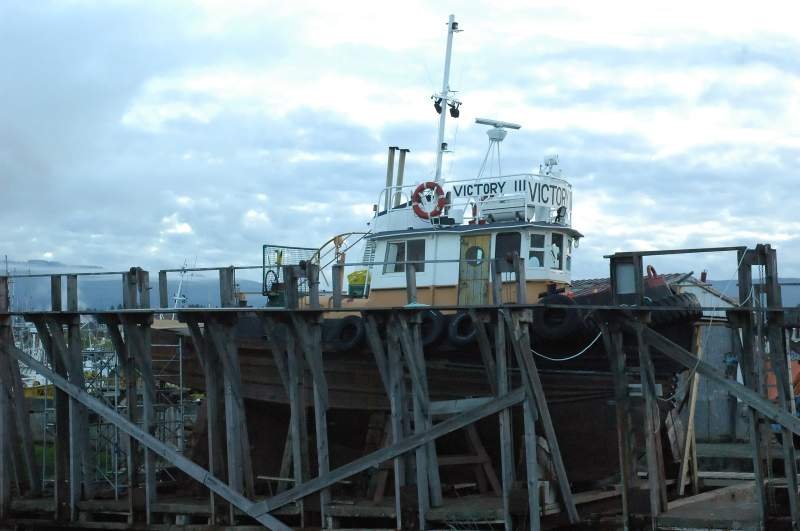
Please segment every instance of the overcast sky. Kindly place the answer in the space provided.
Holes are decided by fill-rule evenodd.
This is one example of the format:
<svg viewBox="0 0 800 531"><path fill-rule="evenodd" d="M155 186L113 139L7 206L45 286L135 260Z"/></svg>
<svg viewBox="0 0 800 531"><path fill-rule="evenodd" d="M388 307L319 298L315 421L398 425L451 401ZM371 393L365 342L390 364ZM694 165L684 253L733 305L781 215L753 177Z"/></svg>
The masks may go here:
<svg viewBox="0 0 800 531"><path fill-rule="evenodd" d="M258 264L263 242L317 246L336 233L364 228L384 179L388 144L410 148L406 181L421 181L432 175L437 117L428 97L440 87L447 15L454 12L463 32L456 35L451 85L463 101L461 117L449 127L448 140L455 153L445 162L445 177L468 178L476 175L486 144L485 128L472 123L477 115L523 124L504 141L504 171L524 172L536 169L544 156L557 153L574 190L574 226L586 235L574 259L575 277L606 275L604 255L619 250L772 243L778 247L783 276L800 276L800 222L797 173L800 166L800 44L797 2L650 2L566 2L394 3L204 1L200 2L6 1L0 5L0 252L15 260L44 259L117 268L140 265L151 270L197 261L197 265ZM736 259L725 255L657 260L658 268L679 271L710 269L712 278L731 278Z"/></svg>

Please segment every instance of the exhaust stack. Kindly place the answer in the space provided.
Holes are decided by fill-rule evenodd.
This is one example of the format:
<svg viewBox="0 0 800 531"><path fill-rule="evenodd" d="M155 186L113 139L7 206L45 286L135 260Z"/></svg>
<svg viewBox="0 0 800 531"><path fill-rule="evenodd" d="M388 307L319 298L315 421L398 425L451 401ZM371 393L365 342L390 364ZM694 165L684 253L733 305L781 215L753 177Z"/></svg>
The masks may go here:
<svg viewBox="0 0 800 531"><path fill-rule="evenodd" d="M404 170L406 155L410 150L406 148L400 149L397 173L396 192L393 206L395 207L399 206L402 199L401 189L403 185L404 174Z"/></svg>
<svg viewBox="0 0 800 531"><path fill-rule="evenodd" d="M388 159L386 181L386 191L384 203L384 210L388 211L390 206L390 200L393 183L395 151L400 148L393 146L388 147Z"/></svg>

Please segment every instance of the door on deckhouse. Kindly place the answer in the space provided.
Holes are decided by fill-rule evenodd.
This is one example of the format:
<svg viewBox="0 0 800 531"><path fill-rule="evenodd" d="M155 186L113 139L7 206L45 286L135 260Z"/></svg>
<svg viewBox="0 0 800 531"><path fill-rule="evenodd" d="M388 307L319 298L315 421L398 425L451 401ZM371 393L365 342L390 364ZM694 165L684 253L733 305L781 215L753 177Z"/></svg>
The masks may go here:
<svg viewBox="0 0 800 531"><path fill-rule="evenodd" d="M479 305L488 303L488 297L490 268L489 255L490 235L477 235L475 236L462 236L460 246L459 278L458 289L458 305Z"/></svg>

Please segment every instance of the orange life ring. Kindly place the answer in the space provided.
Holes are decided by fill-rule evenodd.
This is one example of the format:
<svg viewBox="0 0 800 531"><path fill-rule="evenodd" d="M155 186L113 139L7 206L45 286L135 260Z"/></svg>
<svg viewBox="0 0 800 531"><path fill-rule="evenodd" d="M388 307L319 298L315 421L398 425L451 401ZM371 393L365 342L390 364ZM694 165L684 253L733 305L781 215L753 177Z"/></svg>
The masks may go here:
<svg viewBox="0 0 800 531"><path fill-rule="evenodd" d="M442 212L447 203L445 194L441 186L437 182L428 181L420 184L415 190L411 198L413 209L416 215L423 219L428 219L439 216ZM437 199L435 208L429 212L425 210L421 207L422 195L427 190L433 190L438 199Z"/></svg>

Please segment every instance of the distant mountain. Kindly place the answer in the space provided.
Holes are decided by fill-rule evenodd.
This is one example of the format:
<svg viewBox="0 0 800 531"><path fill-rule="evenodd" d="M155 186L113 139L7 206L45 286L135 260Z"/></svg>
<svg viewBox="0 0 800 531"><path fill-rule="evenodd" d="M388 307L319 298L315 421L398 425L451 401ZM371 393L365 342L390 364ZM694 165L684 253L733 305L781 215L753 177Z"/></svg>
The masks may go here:
<svg viewBox="0 0 800 531"><path fill-rule="evenodd" d="M107 310L122 305L122 283L119 277L90 277L78 277L79 309ZM19 311L27 311L46 310L50 308L50 279L45 278L15 278L12 285L12 309ZM216 278L184 280L181 291L186 298L186 305L200 307L219 306L219 282ZM248 306L263 306L267 303L265 297L251 293L261 293L261 285L258 281L240 280L238 284L240 290L247 293ZM168 290L171 308L178 287L178 280L168 280ZM157 280L151 286L151 304L157 307L159 296ZM65 286L62 285L62 300L66 299Z"/></svg>

